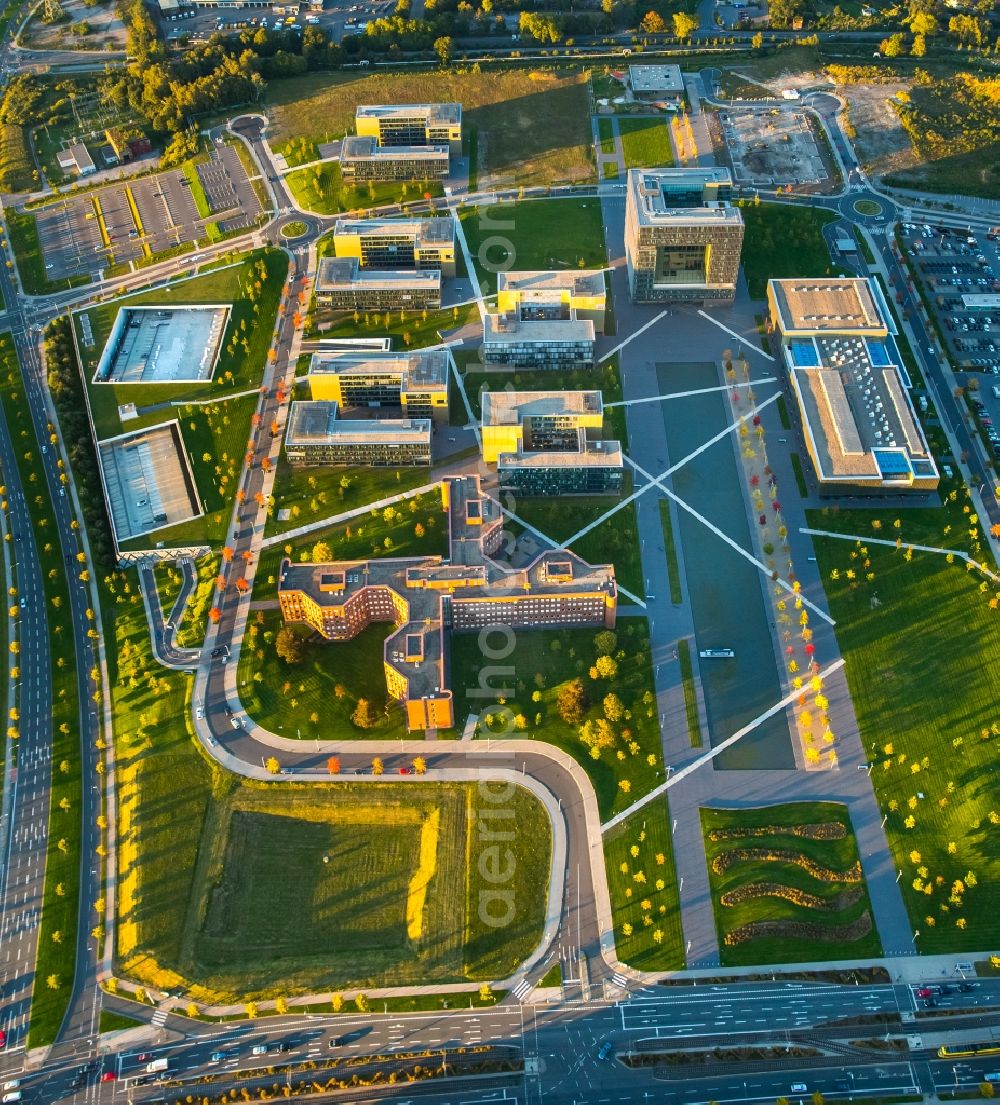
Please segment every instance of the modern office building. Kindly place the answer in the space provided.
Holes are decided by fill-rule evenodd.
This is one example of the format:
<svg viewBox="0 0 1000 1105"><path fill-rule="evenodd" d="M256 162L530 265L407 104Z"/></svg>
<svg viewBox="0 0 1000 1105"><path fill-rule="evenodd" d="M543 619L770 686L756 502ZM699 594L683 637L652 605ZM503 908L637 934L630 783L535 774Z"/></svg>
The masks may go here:
<svg viewBox="0 0 1000 1105"><path fill-rule="evenodd" d="M345 181L422 181L448 177L450 157L448 145L418 146L379 146L375 137L349 136L343 140L340 161L342 176Z"/></svg>
<svg viewBox="0 0 1000 1105"><path fill-rule="evenodd" d="M663 101L677 103L683 100L685 93L683 76L679 65L671 64L631 64L629 68L628 82L636 99L646 101Z"/></svg>
<svg viewBox="0 0 1000 1105"><path fill-rule="evenodd" d="M595 329L603 331L606 302L605 276L602 270L526 270L501 272L497 276L497 314L515 314L522 320L545 319L588 319L594 323Z"/></svg>
<svg viewBox="0 0 1000 1105"><path fill-rule="evenodd" d="M437 270L422 270L406 269L394 271L362 269L356 257L327 257L320 258L314 285L314 294L318 305L338 310L378 311L438 309L441 305L441 273Z"/></svg>
<svg viewBox="0 0 1000 1105"><path fill-rule="evenodd" d="M617 590L613 565L590 566L569 550L546 550L523 568L515 569L494 559L503 545L503 518L497 502L483 494L478 476L448 477L442 484L443 505L448 515L448 557L424 557L310 564L281 563L278 591L279 607L285 622L305 624L330 641L349 641L374 622L392 622L397 629L385 641L383 657L387 692L403 704L408 730L448 729L455 724L452 690L447 686L446 639L451 632L478 632L494 624L513 629L588 627L612 627L616 622Z"/></svg>
<svg viewBox="0 0 1000 1105"><path fill-rule="evenodd" d="M731 206L732 181L728 168L692 168L686 169L629 170L626 191L625 248L630 291L634 302L731 302L735 294L744 230L740 209Z"/></svg>
<svg viewBox="0 0 1000 1105"><path fill-rule="evenodd" d="M362 269L411 270L438 270L443 276L453 277L455 273L454 219L450 216L420 219L341 219L336 222L333 234L334 255L338 258L356 258Z"/></svg>
<svg viewBox="0 0 1000 1105"><path fill-rule="evenodd" d="M552 494L615 494L621 490L624 470L622 452L619 442L600 439L604 416L602 394L598 391L484 391L480 395L482 416L481 437L484 462L496 465L501 490L510 490L532 496Z"/></svg>
<svg viewBox="0 0 1000 1105"><path fill-rule="evenodd" d="M566 319L536 319L524 322L517 311L504 314L489 313L485 315L482 352L484 364L541 369L591 367L594 361L595 333L594 323L588 319L578 319L573 315Z"/></svg>
<svg viewBox="0 0 1000 1105"><path fill-rule="evenodd" d="M820 277L770 280L767 288L771 325L780 333L783 358L802 421L805 440L821 495L886 494L909 490L931 490L939 484L938 470L908 394L908 381L894 340L895 326L878 284L873 279Z"/></svg>
<svg viewBox="0 0 1000 1105"><path fill-rule="evenodd" d="M447 145L452 153L460 156L462 141L462 108L460 103L438 103L434 104L360 105L356 108L355 129L358 136L375 138L379 146L422 146Z"/></svg>
<svg viewBox="0 0 1000 1105"><path fill-rule="evenodd" d="M285 456L291 466L345 465L371 467L401 467L430 466L432 420L419 418L350 420L338 418L338 404L331 400L292 401L285 437Z"/></svg>
<svg viewBox="0 0 1000 1105"><path fill-rule="evenodd" d="M322 351L312 354L307 378L312 399L337 402L341 410L353 407L376 408L400 408L404 415L415 418L431 418L438 421L448 421L448 353L444 350L428 350L409 353Z"/></svg>

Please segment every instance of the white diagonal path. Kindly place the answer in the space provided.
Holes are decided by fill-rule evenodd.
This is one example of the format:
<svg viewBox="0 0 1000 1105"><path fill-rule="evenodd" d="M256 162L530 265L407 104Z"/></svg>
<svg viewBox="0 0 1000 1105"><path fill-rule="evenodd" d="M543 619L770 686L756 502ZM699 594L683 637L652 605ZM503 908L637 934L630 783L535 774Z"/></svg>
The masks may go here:
<svg viewBox="0 0 1000 1105"><path fill-rule="evenodd" d="M663 494L696 519L733 549L737 553L752 564L767 577L771 579L771 570L751 553L743 548L733 539L669 488L662 483L662 478L653 477L628 456L623 459L640 474L661 490ZM779 576L775 582L788 593L801 599L802 603L831 626L836 624L833 618L801 593L795 591L792 585ZM649 484L642 489L647 490Z"/></svg>
<svg viewBox="0 0 1000 1105"><path fill-rule="evenodd" d="M751 732L766 720L785 709L795 701L802 692L794 688L788 694L723 741L682 769L671 774L667 780L602 825L600 830L605 833L686 778ZM822 670L820 674L824 680L845 665L842 656Z"/></svg>
<svg viewBox="0 0 1000 1105"><path fill-rule="evenodd" d="M613 402L603 404L605 410L616 407L625 407L702 395L729 390L732 385L728 384L714 387L688 390ZM763 384L776 383L778 378L773 376L751 380L748 384L742 383L737 386L755 387Z"/></svg>
<svg viewBox="0 0 1000 1105"><path fill-rule="evenodd" d="M577 541L654 486L660 487L666 493L665 489L660 481L674 473L727 436L749 418L775 401L780 393L776 393L767 399L757 404L755 410L739 417L688 454L670 466L656 479L640 469L628 457L624 458L646 477L650 482L637 489L610 509L577 532L564 543L563 547L569 548Z"/></svg>
<svg viewBox="0 0 1000 1105"><path fill-rule="evenodd" d="M601 357L598 363L602 364L608 360L630 343L666 316L669 312L664 310L633 332L621 342Z"/></svg>
<svg viewBox="0 0 1000 1105"><path fill-rule="evenodd" d="M733 330L703 310L698 310L698 315L719 328L759 355L772 362L776 359L771 355L755 345L744 336Z"/></svg>

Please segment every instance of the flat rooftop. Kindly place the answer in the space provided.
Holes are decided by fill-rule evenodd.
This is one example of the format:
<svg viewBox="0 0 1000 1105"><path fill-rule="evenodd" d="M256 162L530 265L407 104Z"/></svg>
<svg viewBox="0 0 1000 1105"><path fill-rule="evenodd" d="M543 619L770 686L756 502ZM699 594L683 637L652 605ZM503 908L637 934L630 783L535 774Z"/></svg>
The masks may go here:
<svg viewBox="0 0 1000 1105"><path fill-rule="evenodd" d="M514 291L529 295L533 293L561 293L566 291L576 296L603 296L605 292L604 270L529 270L500 272L497 276L497 292Z"/></svg>
<svg viewBox="0 0 1000 1105"><path fill-rule="evenodd" d="M482 425L486 426L517 425L526 419L550 417L568 417L584 415L603 415L603 395L599 390L573 391L517 391L499 390L481 392Z"/></svg>
<svg viewBox="0 0 1000 1105"><path fill-rule="evenodd" d="M387 161L394 161L412 159L431 159L449 161L449 146L441 144L418 146L399 145L393 146L379 146L374 136L348 136L343 139L341 150L341 160L364 159L373 159Z"/></svg>
<svg viewBox="0 0 1000 1105"><path fill-rule="evenodd" d="M743 224L741 212L727 201L705 198L701 206L676 205L671 197L672 193L731 187L732 179L729 169L716 167L703 168L646 170L632 169L628 171L627 190L641 225L697 225L723 223Z"/></svg>
<svg viewBox="0 0 1000 1105"><path fill-rule="evenodd" d="M461 122L463 106L459 103L428 103L422 104L371 105L359 105L356 109L356 118L399 119L423 118L430 124L457 124Z"/></svg>
<svg viewBox="0 0 1000 1105"><path fill-rule="evenodd" d="M159 383L208 382L212 378L224 336L230 310L227 305L200 305L180 307L153 306L123 307L119 310L93 378L93 383Z"/></svg>
<svg viewBox="0 0 1000 1105"><path fill-rule="evenodd" d="M422 219L396 219L384 218L362 219L340 219L335 223L334 236L355 235L363 237L398 237L411 238L418 242L426 244L449 244L454 242L454 226L451 216Z"/></svg>
<svg viewBox="0 0 1000 1105"><path fill-rule="evenodd" d="M826 331L837 333L888 331L887 322L874 296L870 281L864 278L811 278L807 279L773 279L769 281L773 301L777 309L779 326L784 334L800 331Z"/></svg>
<svg viewBox="0 0 1000 1105"><path fill-rule="evenodd" d="M438 388L447 386L449 367L448 353L444 350L417 351L412 353L367 353L343 351L326 351L321 350L312 355L307 376L330 375L372 377L384 376L399 379L403 390L414 387L431 387Z"/></svg>
<svg viewBox="0 0 1000 1105"><path fill-rule="evenodd" d="M560 319L520 320L513 314L502 315L487 313L485 317L483 337L484 344L516 344L528 342L545 343L595 341L595 326L591 319Z"/></svg>
<svg viewBox="0 0 1000 1105"><path fill-rule="evenodd" d="M353 257L340 258L327 256L320 259L315 280L314 290L320 292L361 287L371 290L394 290L410 288L441 288L441 270L377 270L361 268L358 259Z"/></svg>
<svg viewBox="0 0 1000 1105"><path fill-rule="evenodd" d="M382 419L338 419L338 405L335 401L310 400L292 402L285 439L286 446L299 446L329 444L338 445L360 444L375 441L400 444L421 444L429 442L431 434L431 420L420 418Z"/></svg>
<svg viewBox="0 0 1000 1105"><path fill-rule="evenodd" d="M634 64L629 66L629 81L634 93L681 93L685 90L680 65L671 64Z"/></svg>
<svg viewBox="0 0 1000 1105"><path fill-rule="evenodd" d="M98 443L98 452L103 482L117 542L121 543L158 529L190 520L202 513L185 450L179 423L174 421Z"/></svg>
<svg viewBox="0 0 1000 1105"><path fill-rule="evenodd" d="M823 480L892 479L894 475L935 476L936 472L932 456L904 386L900 371L886 347L880 342L849 335L834 337L825 335L787 347L786 356L803 411L804 428L812 443Z"/></svg>
<svg viewBox="0 0 1000 1105"><path fill-rule="evenodd" d="M577 450L530 450L520 449L515 453L501 453L498 459L498 468L508 469L515 468L521 469L536 468L616 467L622 469L624 462L620 441L603 440L584 440L583 447Z"/></svg>

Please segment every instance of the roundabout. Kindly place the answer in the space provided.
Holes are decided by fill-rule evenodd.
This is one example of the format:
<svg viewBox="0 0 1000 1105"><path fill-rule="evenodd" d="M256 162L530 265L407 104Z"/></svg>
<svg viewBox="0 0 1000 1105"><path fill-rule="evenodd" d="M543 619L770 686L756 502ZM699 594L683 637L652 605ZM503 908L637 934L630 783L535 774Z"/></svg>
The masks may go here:
<svg viewBox="0 0 1000 1105"><path fill-rule="evenodd" d="M885 209L882 204L875 200L866 198L857 200L853 204L853 209L857 214L868 217L876 217L885 213Z"/></svg>
<svg viewBox="0 0 1000 1105"><path fill-rule="evenodd" d="M291 220L281 225L280 229L280 233L283 238L290 240L298 239L304 236L308 233L308 228L306 223L301 220Z"/></svg>

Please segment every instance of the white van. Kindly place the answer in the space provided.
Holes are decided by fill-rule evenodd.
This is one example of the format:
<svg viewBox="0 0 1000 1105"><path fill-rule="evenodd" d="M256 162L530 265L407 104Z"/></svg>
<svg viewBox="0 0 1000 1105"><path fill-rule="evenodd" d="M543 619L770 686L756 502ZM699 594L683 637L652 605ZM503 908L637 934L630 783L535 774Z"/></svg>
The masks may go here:
<svg viewBox="0 0 1000 1105"><path fill-rule="evenodd" d="M9 1092L11 1093L5 1093L2 1098L3 1105L14 1105L22 1100L22 1095L20 1091Z"/></svg>

